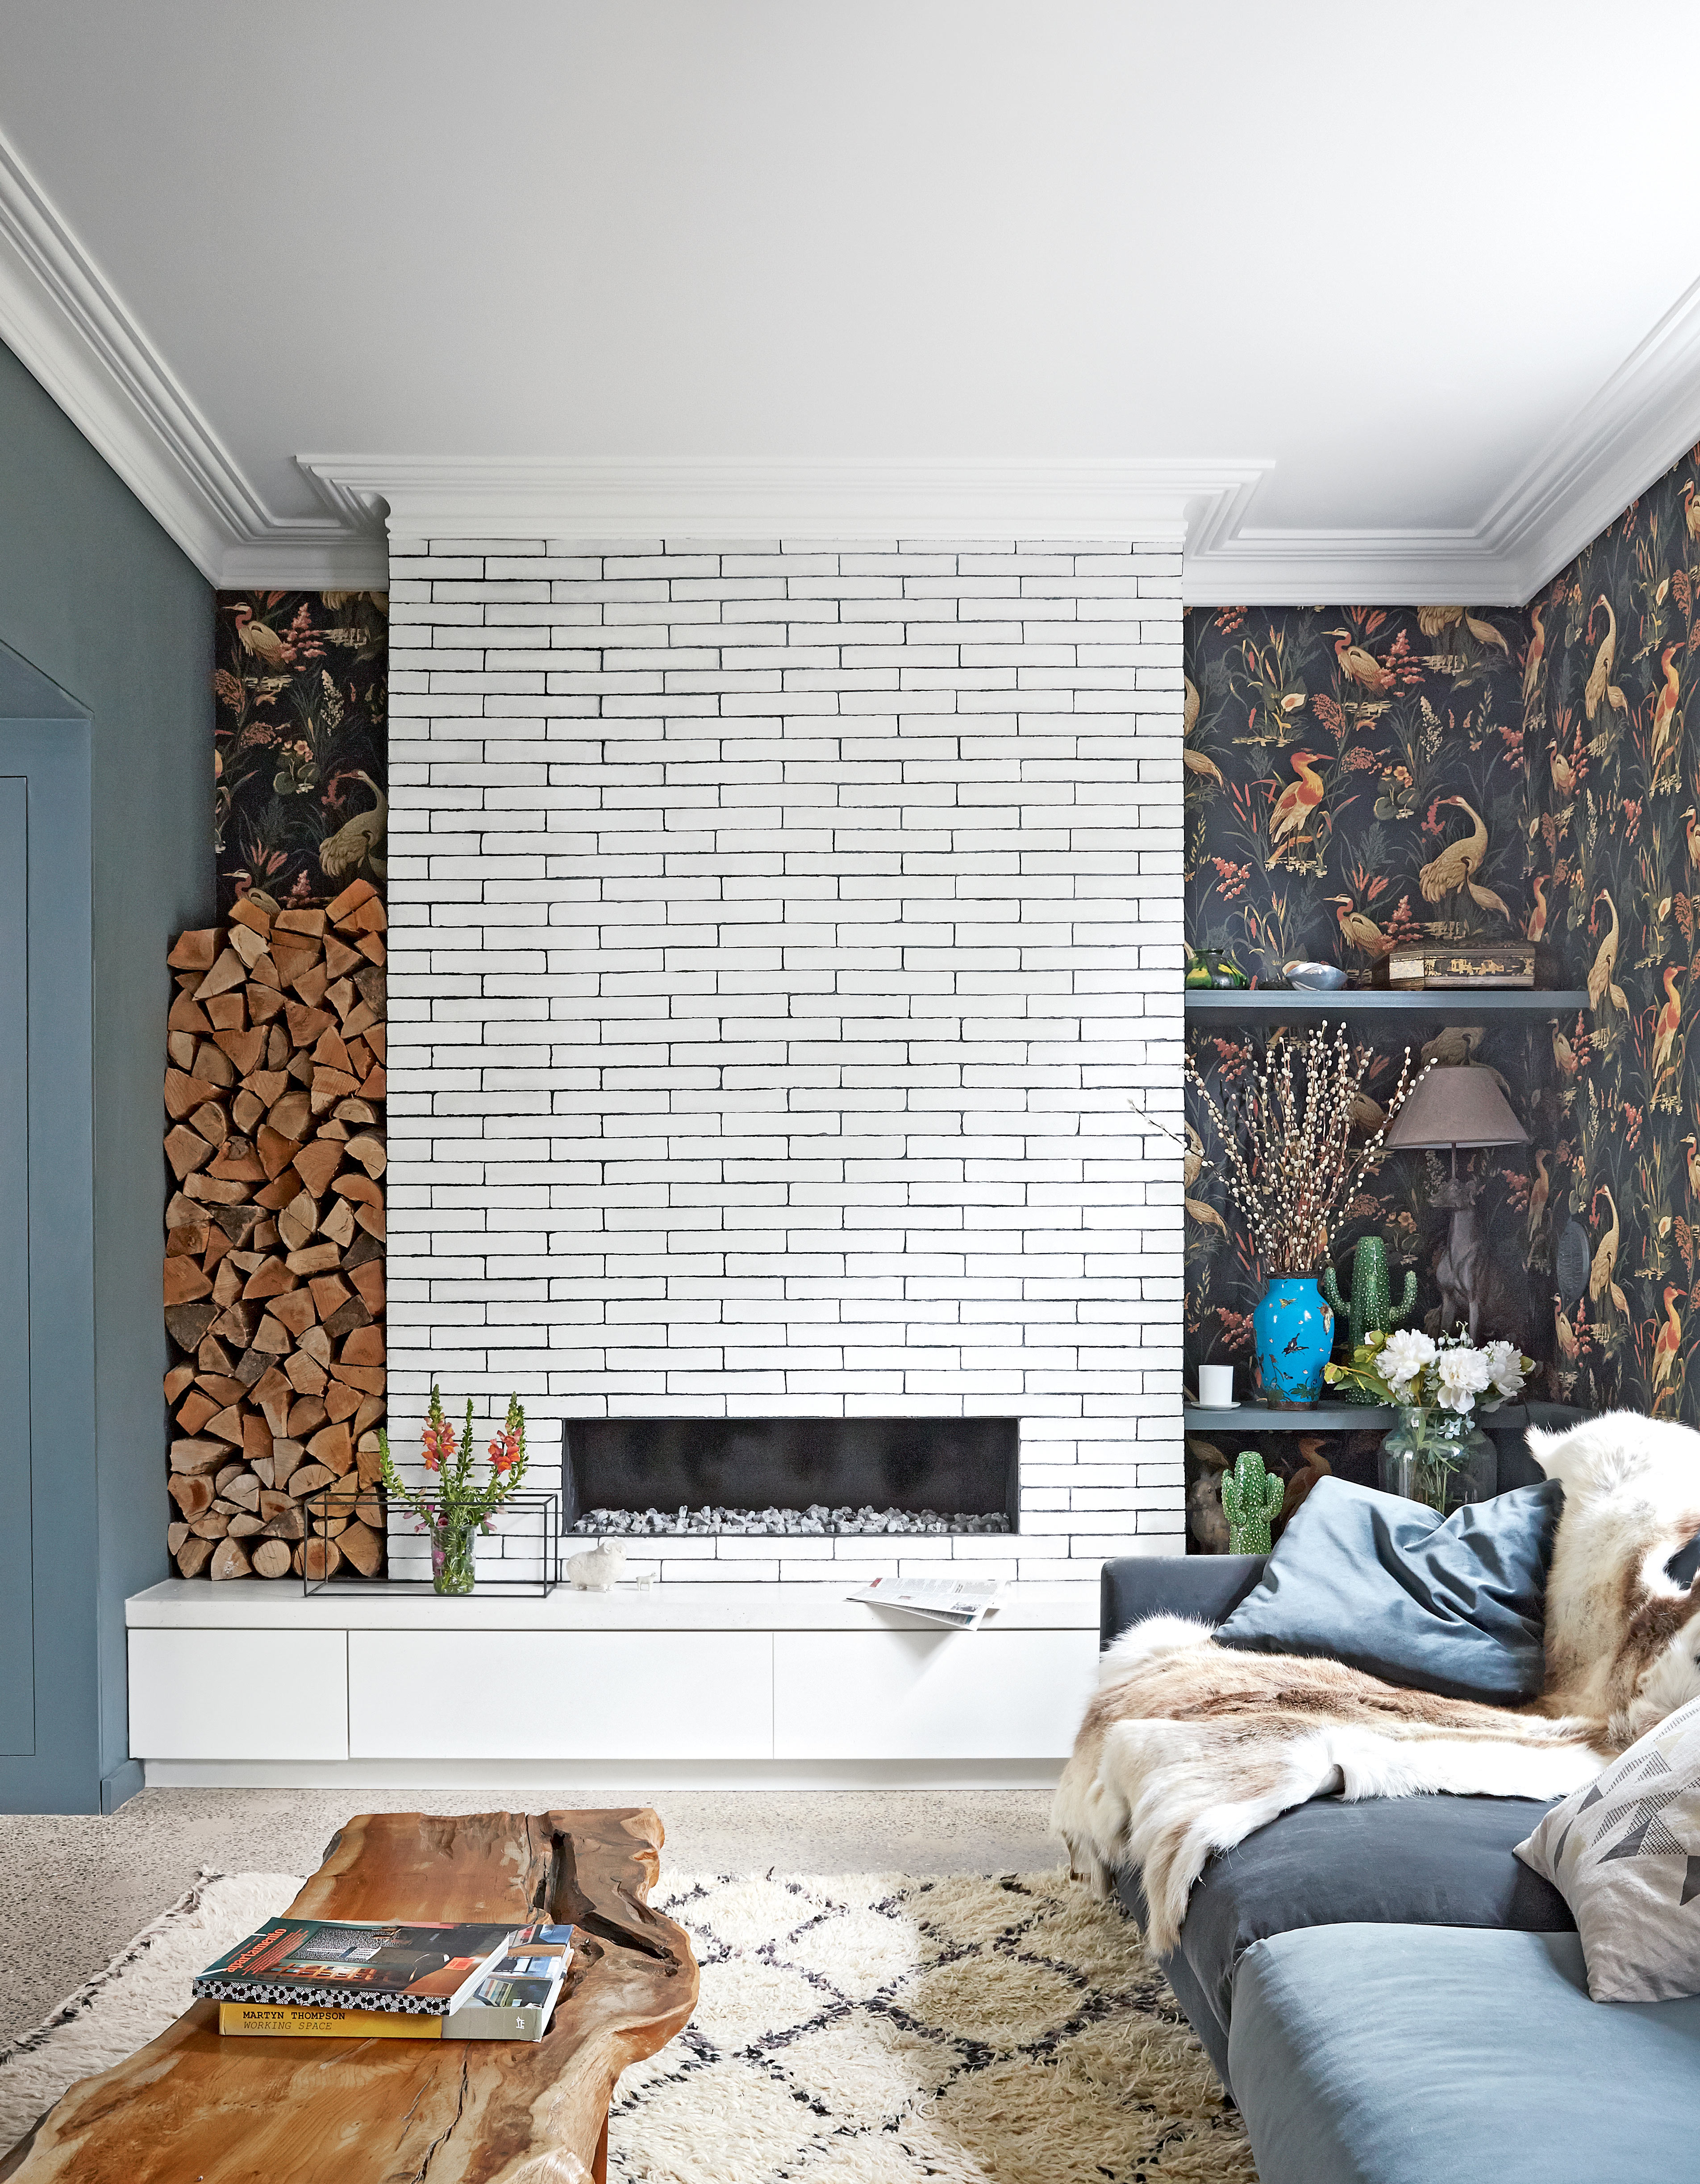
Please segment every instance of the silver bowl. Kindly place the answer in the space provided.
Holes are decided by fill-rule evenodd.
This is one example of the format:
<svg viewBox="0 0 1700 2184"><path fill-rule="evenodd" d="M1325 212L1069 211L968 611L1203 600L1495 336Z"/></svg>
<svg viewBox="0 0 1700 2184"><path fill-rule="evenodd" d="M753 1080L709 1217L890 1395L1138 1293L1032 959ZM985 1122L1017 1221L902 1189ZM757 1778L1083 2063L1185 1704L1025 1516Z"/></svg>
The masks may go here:
<svg viewBox="0 0 1700 2184"><path fill-rule="evenodd" d="M1309 961L1296 960L1282 965L1283 973L1292 986L1303 990L1322 992L1334 991L1343 988L1347 982L1347 972L1342 967Z"/></svg>

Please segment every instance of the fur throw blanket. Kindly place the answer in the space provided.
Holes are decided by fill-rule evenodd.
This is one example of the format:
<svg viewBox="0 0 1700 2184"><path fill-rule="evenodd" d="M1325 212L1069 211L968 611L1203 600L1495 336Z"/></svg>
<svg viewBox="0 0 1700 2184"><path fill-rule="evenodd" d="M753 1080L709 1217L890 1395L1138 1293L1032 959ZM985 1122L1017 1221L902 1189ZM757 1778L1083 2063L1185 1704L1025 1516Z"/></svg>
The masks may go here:
<svg viewBox="0 0 1700 2184"><path fill-rule="evenodd" d="M1099 1680L1055 1798L1051 1825L1068 1843L1072 1871L1108 1897L1118 1867L1139 1868L1149 1909L1149 1944L1161 1954L1175 1949L1192 1887L1209 1858L1303 1801L1336 1791L1349 1799L1442 1792L1556 1798L1586 1783L1615 1754L1700 1689L1700 1577L1686 1591L1669 1578L1665 1566L1700 1530L1700 1433L1619 1412L1560 1434L1528 1433L1531 1451L1566 1491L1546 1591L1545 1688L1533 1705L1512 1710L1400 1688L1328 1659L1256 1654L1215 1646L1205 1624L1158 1616L1132 1627L1103 1654Z"/></svg>

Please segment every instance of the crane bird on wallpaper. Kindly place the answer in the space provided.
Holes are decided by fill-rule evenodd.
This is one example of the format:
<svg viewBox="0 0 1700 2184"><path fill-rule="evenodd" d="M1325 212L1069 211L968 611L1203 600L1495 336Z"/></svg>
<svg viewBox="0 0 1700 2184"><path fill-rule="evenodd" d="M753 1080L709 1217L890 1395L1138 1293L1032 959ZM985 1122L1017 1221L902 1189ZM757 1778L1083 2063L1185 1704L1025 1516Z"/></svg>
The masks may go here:
<svg viewBox="0 0 1700 2184"><path fill-rule="evenodd" d="M321 843L319 853L319 866L328 879L343 883L358 877L381 883L386 877L387 798L369 775L360 771L353 777L369 788L376 801L371 808L353 816Z"/></svg>
<svg viewBox="0 0 1700 2184"><path fill-rule="evenodd" d="M1484 820L1463 797L1456 794L1438 800L1436 811L1448 805L1460 808L1472 822L1472 832L1447 845L1419 872L1420 892L1427 903L1437 904L1448 895L1465 889L1477 905L1497 912L1510 924L1515 924L1510 911L1497 893L1479 883L1476 876L1490 847L1488 832Z"/></svg>

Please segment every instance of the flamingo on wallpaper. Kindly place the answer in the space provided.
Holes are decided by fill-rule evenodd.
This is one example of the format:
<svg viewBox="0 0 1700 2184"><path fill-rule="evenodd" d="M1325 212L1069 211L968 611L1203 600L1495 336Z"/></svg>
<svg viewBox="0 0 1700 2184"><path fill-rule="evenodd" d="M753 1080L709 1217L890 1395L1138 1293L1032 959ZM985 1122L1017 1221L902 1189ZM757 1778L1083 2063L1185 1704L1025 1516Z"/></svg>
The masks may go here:
<svg viewBox="0 0 1700 2184"><path fill-rule="evenodd" d="M1200 694L1190 678L1183 676L1185 694L1183 708L1183 765L1190 772L1213 783L1219 787L1225 787L1224 778L1217 765L1207 755L1191 749L1188 741L1197 724L1201 707Z"/></svg>
<svg viewBox="0 0 1700 2184"><path fill-rule="evenodd" d="M1700 1201L1700 1140L1692 1133L1681 1141L1688 1150L1686 1156L1687 1181L1692 1199Z"/></svg>
<svg viewBox="0 0 1700 2184"><path fill-rule="evenodd" d="M1680 647L1673 644L1664 648L1659 665L1665 682L1655 701L1652 718L1649 756L1649 783L1656 784L1669 748L1672 755L1681 723L1677 705L1680 693L1680 673L1673 663Z"/></svg>
<svg viewBox="0 0 1700 2184"><path fill-rule="evenodd" d="M1531 943L1539 944L1544 937L1547 922L1548 912L1546 894L1548 882L1547 875L1537 875L1531 883L1534 902L1525 928L1525 937Z"/></svg>
<svg viewBox="0 0 1700 2184"><path fill-rule="evenodd" d="M1574 796L1579 777L1569 762L1555 746L1549 755L1549 762L1553 780L1560 794L1567 799Z"/></svg>
<svg viewBox="0 0 1700 2184"><path fill-rule="evenodd" d="M1651 1065L1655 1081L1666 1071L1673 1056L1680 1030L1681 1009L1675 990L1675 982L1681 973L1680 967L1666 966L1662 975L1666 1000L1655 1021Z"/></svg>
<svg viewBox="0 0 1700 2184"><path fill-rule="evenodd" d="M1368 649L1355 643L1350 631L1335 628L1327 633L1337 639L1334 648L1339 666L1345 674L1372 694L1381 695L1393 687L1396 679L1392 671L1382 666Z"/></svg>
<svg viewBox="0 0 1700 2184"><path fill-rule="evenodd" d="M1531 1240L1538 1235L1550 1195L1550 1180L1548 1167L1552 1155L1544 1148L1536 1153L1536 1175L1531 1183L1527 1214L1528 1232Z"/></svg>
<svg viewBox="0 0 1700 2184"><path fill-rule="evenodd" d="M1610 1227L1603 1234L1593 1256L1588 1286L1589 1301L1597 1309L1608 1295L1616 1310L1626 1319L1630 1312L1626 1298L1614 1279L1614 1268L1621 1241L1620 1217L1612 1193L1607 1184L1597 1185L1590 1205L1590 1218L1596 1218L1598 1197L1605 1196L1612 1215Z"/></svg>
<svg viewBox="0 0 1700 2184"><path fill-rule="evenodd" d="M1562 1356L1572 1362L1580 1357L1580 1345L1569 1318L1564 1312L1561 1298L1555 1295L1553 1299L1555 1340Z"/></svg>
<svg viewBox="0 0 1700 2184"><path fill-rule="evenodd" d="M1675 1308L1675 1300L1684 1293L1675 1286L1666 1286L1664 1291L1664 1324L1661 1326L1653 1347L1652 1360L1651 1386L1655 1398L1673 1373L1681 1352L1682 1322Z"/></svg>
<svg viewBox="0 0 1700 2184"><path fill-rule="evenodd" d="M1419 872L1419 884L1425 900L1436 904L1464 888L1478 906L1496 911L1509 923L1515 923L1508 907L1494 891L1479 883L1475 877L1488 851L1489 838L1485 821L1463 797L1455 795L1439 800L1436 810L1450 805L1462 809L1472 822L1473 832L1449 844Z"/></svg>
<svg viewBox="0 0 1700 2184"><path fill-rule="evenodd" d="M1602 697L1618 712L1627 712L1627 701L1622 690L1610 681L1614 661L1617 633L1614 613L1608 596L1603 592L1595 603L1606 610L1608 629L1597 652L1595 661L1585 687L1584 708L1586 717L1592 722ZM1592 609L1588 619L1588 634L1592 634L1593 618Z"/></svg>
<svg viewBox="0 0 1700 2184"><path fill-rule="evenodd" d="M1356 907L1349 894L1326 898L1328 904L1336 907L1336 919L1342 935L1348 945L1375 959L1389 954L1394 944L1367 914Z"/></svg>
<svg viewBox="0 0 1700 2184"><path fill-rule="evenodd" d="M1543 620L1544 604L1537 604L1530 610L1533 632L1525 659L1522 695L1525 708L1530 705L1539 682L1546 642Z"/></svg>
<svg viewBox="0 0 1700 2184"><path fill-rule="evenodd" d="M1690 541L1700 542L1700 503L1697 503L1695 483L1692 481L1685 483L1681 494L1686 526Z"/></svg>
<svg viewBox="0 0 1700 2184"><path fill-rule="evenodd" d="M1610 891L1602 889L1594 899L1595 905L1603 900L1611 916L1611 928L1601 942L1587 978L1590 1010L1597 1011L1607 999L1616 1010L1627 1014L1627 1000L1623 990L1614 983L1615 966L1621 935L1620 921Z"/></svg>
<svg viewBox="0 0 1700 2184"><path fill-rule="evenodd" d="M1320 755L1300 749L1291 754L1291 765L1299 778L1281 793L1272 809L1270 836L1272 850L1283 847L1290 835L1297 841L1303 838L1305 824L1324 800L1325 784L1314 767L1324 761Z"/></svg>
<svg viewBox="0 0 1700 2184"><path fill-rule="evenodd" d="M269 666L283 666L292 655L292 649L280 635L265 622L254 621L252 610L246 604L239 604L232 610L238 640L246 653Z"/></svg>

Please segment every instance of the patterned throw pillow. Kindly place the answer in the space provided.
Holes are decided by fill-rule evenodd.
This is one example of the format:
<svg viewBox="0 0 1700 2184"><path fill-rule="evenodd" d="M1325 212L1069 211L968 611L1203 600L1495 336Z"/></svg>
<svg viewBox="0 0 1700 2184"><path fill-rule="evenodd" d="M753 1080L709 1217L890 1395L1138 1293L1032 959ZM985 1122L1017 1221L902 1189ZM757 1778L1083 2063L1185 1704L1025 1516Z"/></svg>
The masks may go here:
<svg viewBox="0 0 1700 2184"><path fill-rule="evenodd" d="M1515 1854L1562 1892L1576 1922L1586 1966L1589 1992L1596 2002L1663 2001L1700 1993L1700 1698L1676 1710L1608 1766L1592 1783L1555 1804Z"/></svg>

